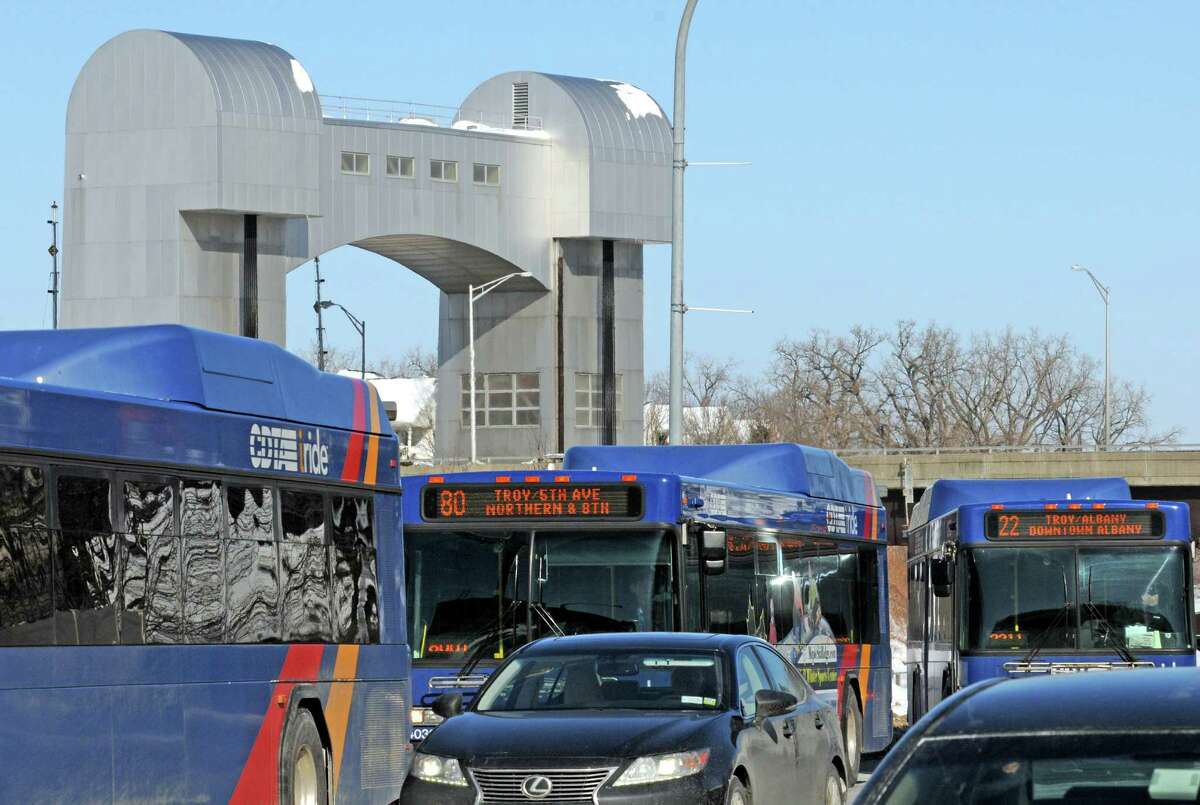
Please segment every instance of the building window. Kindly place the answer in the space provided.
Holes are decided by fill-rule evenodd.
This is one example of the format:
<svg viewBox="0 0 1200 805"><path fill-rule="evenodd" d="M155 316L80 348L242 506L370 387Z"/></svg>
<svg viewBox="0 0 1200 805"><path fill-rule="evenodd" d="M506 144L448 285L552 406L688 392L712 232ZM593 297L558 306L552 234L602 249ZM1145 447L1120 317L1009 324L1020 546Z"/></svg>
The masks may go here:
<svg viewBox="0 0 1200 805"><path fill-rule="evenodd" d="M497 165L491 165L478 163L474 163L473 170L473 179L474 183L495 186L500 185L500 167Z"/></svg>
<svg viewBox="0 0 1200 805"><path fill-rule="evenodd" d="M575 418L577 427L601 427L603 423L603 376L595 373L575 373ZM618 420L623 407L623 376L616 375L616 409Z"/></svg>
<svg viewBox="0 0 1200 805"><path fill-rule="evenodd" d="M540 402L539 375L535 373L491 373L476 375L476 426L481 427L531 426L540 425ZM463 423L470 425L470 376L463 374L461 378L461 415Z"/></svg>
<svg viewBox="0 0 1200 805"><path fill-rule="evenodd" d="M341 154L341 172L345 174L358 175L369 175L369 155L365 153L349 152L342 151Z"/></svg>
<svg viewBox="0 0 1200 805"><path fill-rule="evenodd" d="M454 182L458 182L457 169L457 162L453 161L439 160L431 160L430 165L430 178L437 181Z"/></svg>
<svg viewBox="0 0 1200 805"><path fill-rule="evenodd" d="M411 178L415 177L415 159L412 157L407 157L388 155L386 158L386 175L390 177Z"/></svg>

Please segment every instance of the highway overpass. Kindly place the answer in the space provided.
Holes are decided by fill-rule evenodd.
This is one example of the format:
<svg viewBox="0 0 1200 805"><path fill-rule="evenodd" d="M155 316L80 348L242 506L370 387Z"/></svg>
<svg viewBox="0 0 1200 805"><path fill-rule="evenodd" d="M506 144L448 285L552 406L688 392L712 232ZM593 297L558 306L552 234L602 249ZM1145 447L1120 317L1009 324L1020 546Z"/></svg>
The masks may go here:
<svg viewBox="0 0 1200 805"><path fill-rule="evenodd" d="M870 471L879 486L888 488L885 500L889 510L889 532L895 536L906 520L904 488L911 486L914 502L931 482L941 478L1040 478L1094 476L1119 476L1127 479L1136 498L1188 501L1192 509L1193 534L1200 534L1200 445L1169 445L1155 448L1105 450L1069 448L1064 449L1024 448L931 448L893 451L844 449L837 451L850 465Z"/></svg>

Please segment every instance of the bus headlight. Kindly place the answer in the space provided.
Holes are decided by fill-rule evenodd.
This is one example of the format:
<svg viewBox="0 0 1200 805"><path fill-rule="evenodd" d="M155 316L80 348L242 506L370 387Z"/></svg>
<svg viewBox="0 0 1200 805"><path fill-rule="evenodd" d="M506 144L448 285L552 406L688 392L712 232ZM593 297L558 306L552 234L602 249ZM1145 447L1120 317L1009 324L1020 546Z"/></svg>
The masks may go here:
<svg viewBox="0 0 1200 805"><path fill-rule="evenodd" d="M704 769L710 756L710 750L703 749L685 752L639 757L629 766L615 782L613 786L636 785L659 782L677 779L697 773Z"/></svg>
<svg viewBox="0 0 1200 805"><path fill-rule="evenodd" d="M428 708L411 708L410 715L411 724L415 726L434 726L443 722L444 719Z"/></svg>
<svg viewBox="0 0 1200 805"><path fill-rule="evenodd" d="M467 782L457 759L416 752L413 757L412 772L415 777L424 781L455 786L467 786Z"/></svg>

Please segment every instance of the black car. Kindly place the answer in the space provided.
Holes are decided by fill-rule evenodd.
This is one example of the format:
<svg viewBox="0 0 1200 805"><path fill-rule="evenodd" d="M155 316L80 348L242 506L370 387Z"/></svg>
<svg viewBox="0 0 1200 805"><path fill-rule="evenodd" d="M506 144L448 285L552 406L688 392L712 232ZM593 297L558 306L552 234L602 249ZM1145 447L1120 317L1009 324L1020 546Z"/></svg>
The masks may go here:
<svg viewBox="0 0 1200 805"><path fill-rule="evenodd" d="M947 699L913 726L882 761L856 799L856 805L937 805L1029 805L1040 802L1083 803L1135 803L1200 801L1200 671L1194 668L1119 670L1019 679L994 679L974 685Z"/></svg>
<svg viewBox="0 0 1200 805"><path fill-rule="evenodd" d="M460 693L445 693L434 706L447 720L432 732L416 754L402 793L401 803L639 803L665 805L672 803L843 803L846 790L841 736L833 708L819 698L792 666L765 641L747 636L684 634L628 633L547 638L525 646L500 665L464 713Z"/></svg>

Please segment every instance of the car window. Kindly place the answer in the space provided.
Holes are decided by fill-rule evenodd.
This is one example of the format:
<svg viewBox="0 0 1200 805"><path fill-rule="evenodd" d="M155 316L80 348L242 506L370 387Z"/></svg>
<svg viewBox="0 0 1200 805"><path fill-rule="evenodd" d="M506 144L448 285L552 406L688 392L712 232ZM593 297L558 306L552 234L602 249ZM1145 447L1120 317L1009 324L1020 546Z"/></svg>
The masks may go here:
<svg viewBox="0 0 1200 805"><path fill-rule="evenodd" d="M754 718L756 711L755 695L757 691L771 688L766 675L752 651L747 646L739 652L737 659L737 671L738 693L742 714L746 718Z"/></svg>
<svg viewBox="0 0 1200 805"><path fill-rule="evenodd" d="M754 650L766 672L771 688L777 691L789 693L796 697L798 701L804 701L807 695L804 685L799 679L794 670L778 653L758 645Z"/></svg>

